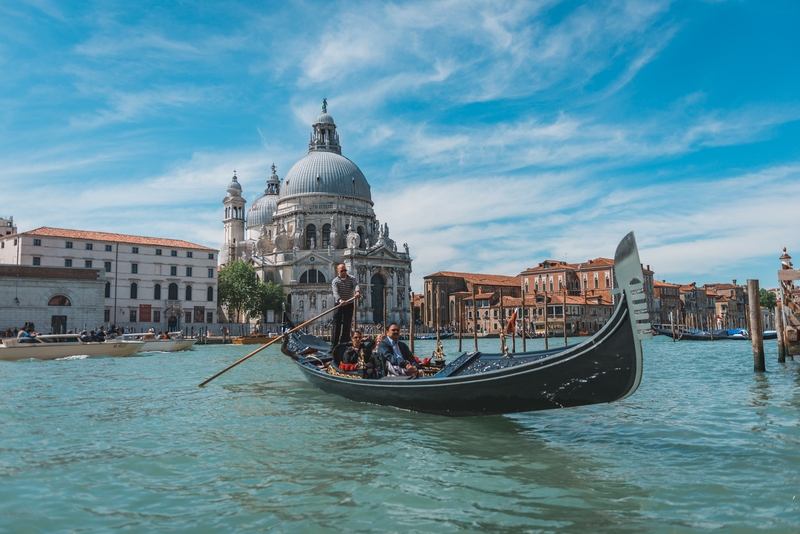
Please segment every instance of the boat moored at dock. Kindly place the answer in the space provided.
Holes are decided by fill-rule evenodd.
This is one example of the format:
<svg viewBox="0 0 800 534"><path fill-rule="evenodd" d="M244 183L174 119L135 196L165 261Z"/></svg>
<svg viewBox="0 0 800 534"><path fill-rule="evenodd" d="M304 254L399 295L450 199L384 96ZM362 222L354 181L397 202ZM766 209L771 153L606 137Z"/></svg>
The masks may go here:
<svg viewBox="0 0 800 534"><path fill-rule="evenodd" d="M29 338L4 338L0 347L0 360L11 360L34 359L50 360L75 356L81 356L94 357L98 356L111 357L121 357L133 355L141 350L145 343L139 341L111 340L103 342L83 342L77 334L60 334L58 335L40 335Z"/></svg>

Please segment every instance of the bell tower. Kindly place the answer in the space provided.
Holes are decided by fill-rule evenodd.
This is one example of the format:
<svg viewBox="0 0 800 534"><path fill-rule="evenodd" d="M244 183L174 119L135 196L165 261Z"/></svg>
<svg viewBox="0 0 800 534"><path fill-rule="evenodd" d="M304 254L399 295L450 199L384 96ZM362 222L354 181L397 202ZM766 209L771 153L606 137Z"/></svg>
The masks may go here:
<svg viewBox="0 0 800 534"><path fill-rule="evenodd" d="M224 240L220 252L220 266L223 266L229 262L238 258L240 252L244 246L245 220L244 214L246 201L242 196L242 188L238 181L235 171L227 190L227 195L222 201L224 208Z"/></svg>

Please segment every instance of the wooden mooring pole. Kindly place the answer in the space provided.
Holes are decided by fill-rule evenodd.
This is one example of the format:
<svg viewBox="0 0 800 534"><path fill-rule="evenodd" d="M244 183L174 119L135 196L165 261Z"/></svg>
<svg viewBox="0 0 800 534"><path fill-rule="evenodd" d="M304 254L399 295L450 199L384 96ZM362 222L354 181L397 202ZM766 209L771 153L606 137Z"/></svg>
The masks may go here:
<svg viewBox="0 0 800 534"><path fill-rule="evenodd" d="M760 305L760 300L759 281L750 279L747 280L749 311L750 336L752 342L754 361L754 372L765 372L765 358L763 342L763 332Z"/></svg>
<svg viewBox="0 0 800 534"><path fill-rule="evenodd" d="M778 303L775 309L775 326L777 334L778 348L778 362L783 364L786 360L786 354L787 352L784 340L783 311L781 303Z"/></svg>

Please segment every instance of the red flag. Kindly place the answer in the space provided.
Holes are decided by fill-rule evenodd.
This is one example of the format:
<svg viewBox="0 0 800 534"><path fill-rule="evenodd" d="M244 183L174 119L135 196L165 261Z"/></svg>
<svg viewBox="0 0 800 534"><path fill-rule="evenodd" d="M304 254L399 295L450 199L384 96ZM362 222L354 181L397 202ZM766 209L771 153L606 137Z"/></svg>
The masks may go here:
<svg viewBox="0 0 800 534"><path fill-rule="evenodd" d="M515 309L505 328L505 332L509 334L513 334L515 331L515 326L517 315L517 310Z"/></svg>

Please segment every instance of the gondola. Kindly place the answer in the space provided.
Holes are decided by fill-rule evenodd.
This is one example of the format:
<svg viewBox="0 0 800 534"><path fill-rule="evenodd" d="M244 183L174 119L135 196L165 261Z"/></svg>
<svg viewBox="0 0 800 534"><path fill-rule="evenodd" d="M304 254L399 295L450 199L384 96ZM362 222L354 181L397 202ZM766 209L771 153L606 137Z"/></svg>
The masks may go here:
<svg viewBox="0 0 800 534"><path fill-rule="evenodd" d="M612 317L594 336L578 344L557 349L511 354L488 354L480 352L466 352L427 376L367 379L357 372L343 372L334 362L325 362L323 347L309 336L286 335L281 350L293 359L310 383L323 391L360 402L390 406L413 411L451 416L470 416L514 413L608 403L626 398L638 389L642 374L642 340L651 338L649 319L643 288L643 275L634 236L632 232L620 242L615 255L615 276L618 286L615 290L618 302Z"/></svg>
<svg viewBox="0 0 800 534"><path fill-rule="evenodd" d="M675 329L674 334L675 339L679 340L698 341L711 341L729 339L736 339L730 336L729 331L724 329L715 329L712 334L704 330L688 329L681 327ZM671 328L654 326L652 329L654 333L671 337L673 336L673 332Z"/></svg>

